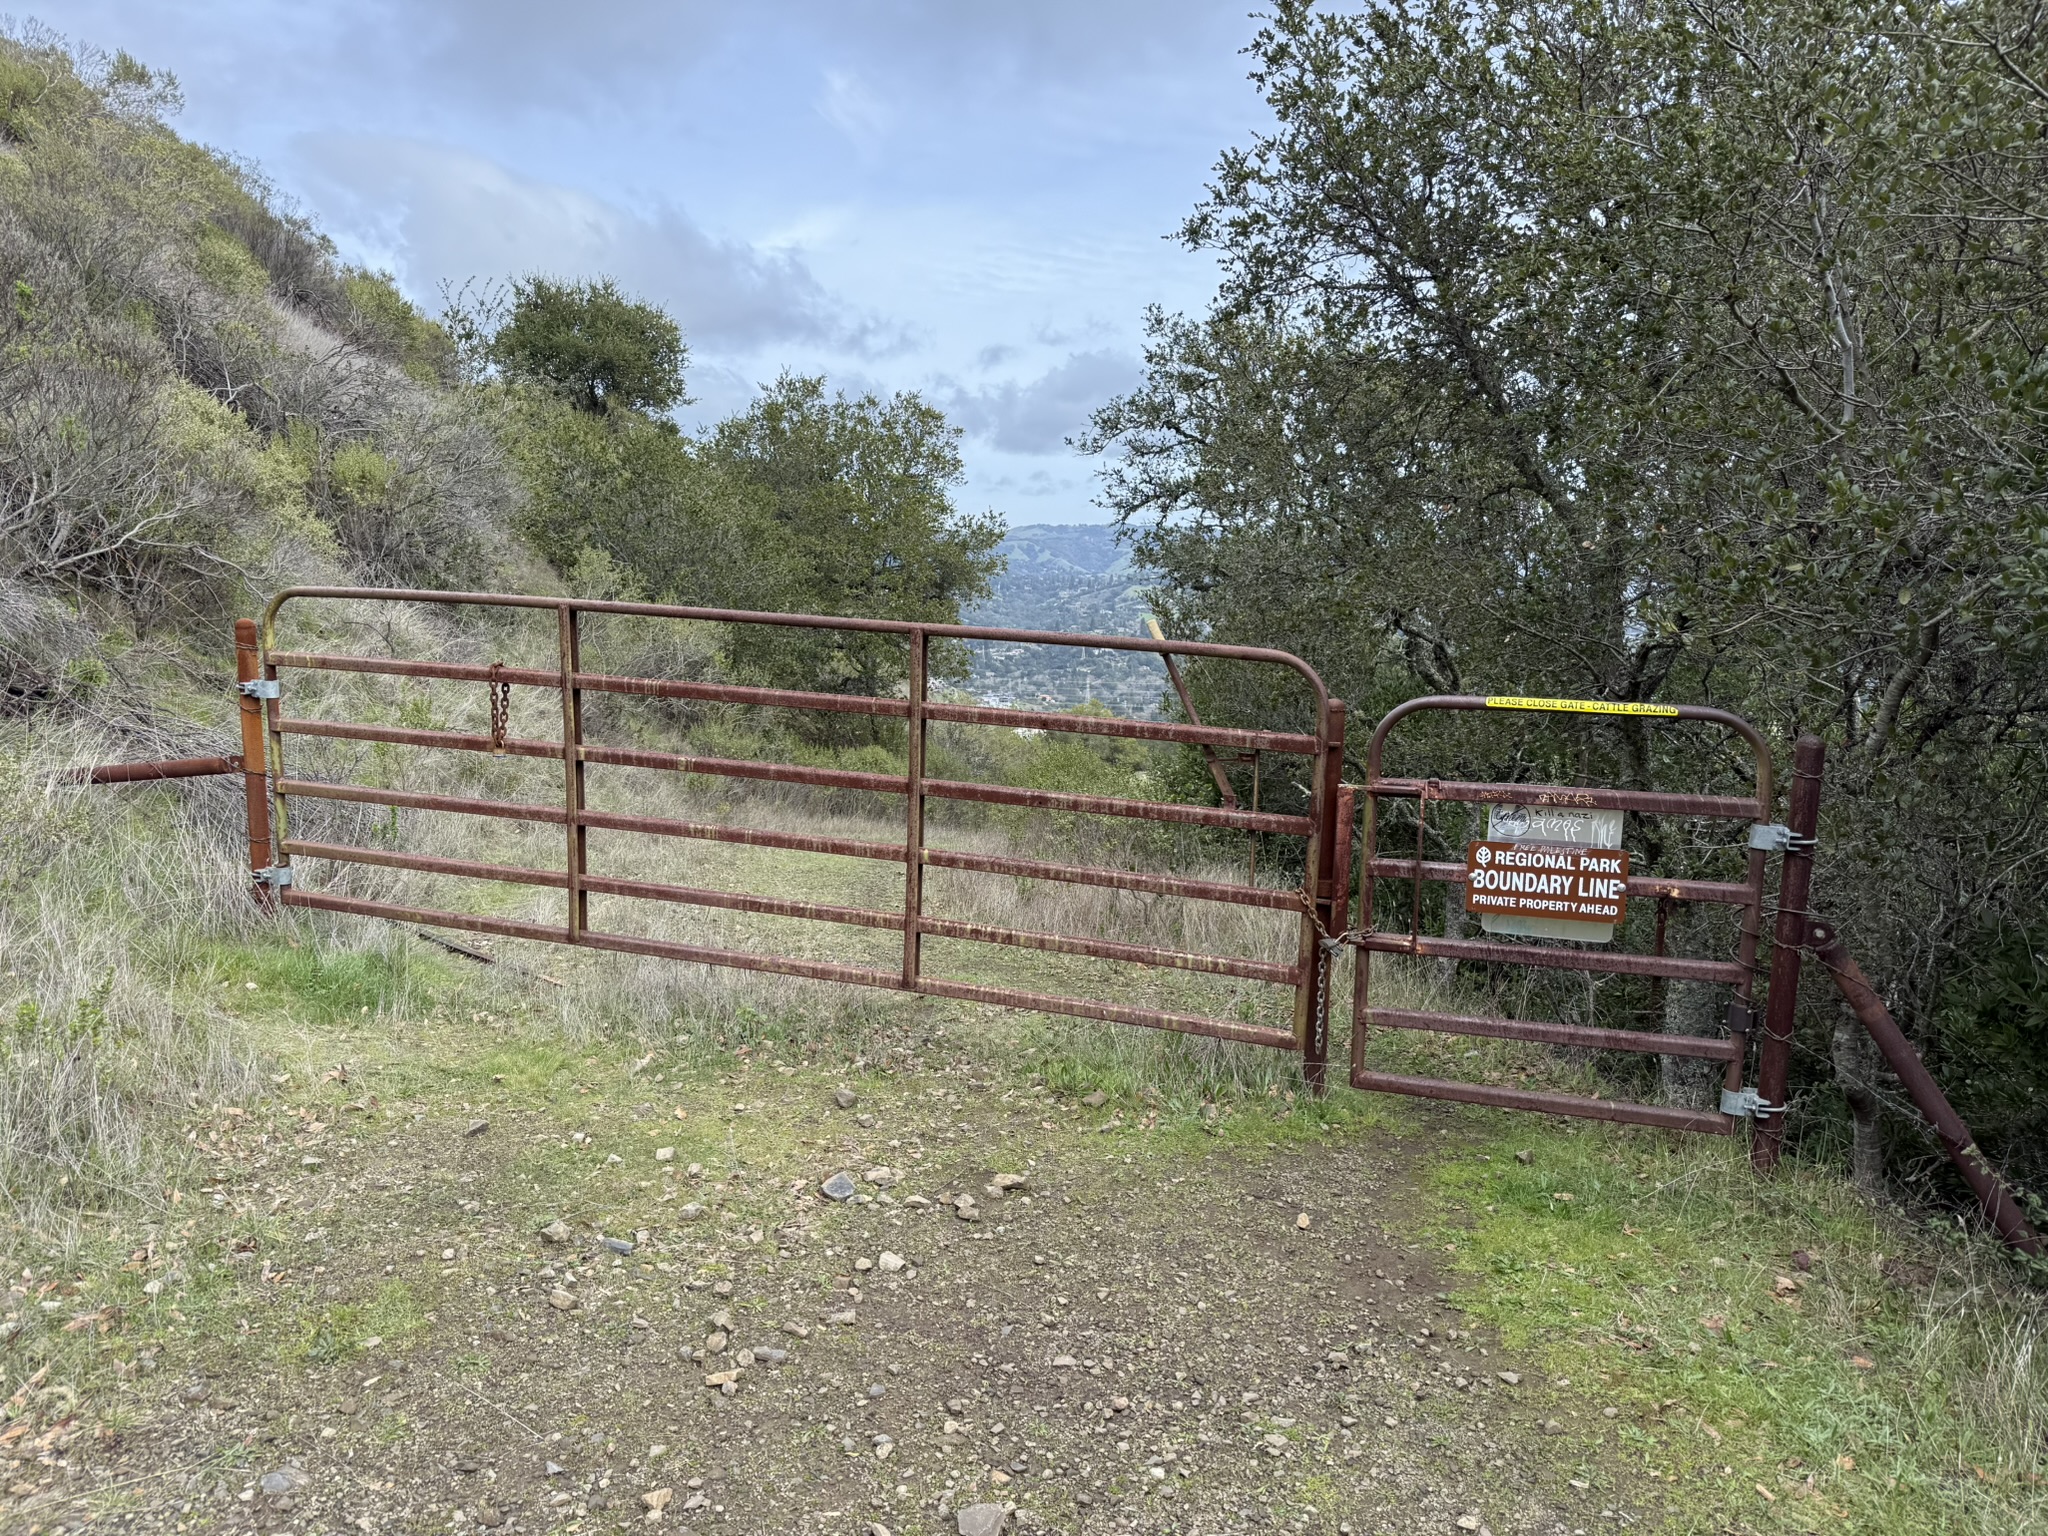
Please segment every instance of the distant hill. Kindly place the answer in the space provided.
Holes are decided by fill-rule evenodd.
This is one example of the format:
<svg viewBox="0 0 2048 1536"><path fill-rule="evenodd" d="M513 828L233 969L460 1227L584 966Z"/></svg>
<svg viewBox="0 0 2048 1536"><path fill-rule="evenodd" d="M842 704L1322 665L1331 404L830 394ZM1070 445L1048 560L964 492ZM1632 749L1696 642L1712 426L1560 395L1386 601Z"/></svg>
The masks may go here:
<svg viewBox="0 0 2048 1536"><path fill-rule="evenodd" d="M966 622L984 626L1142 637L1147 606L1143 596L1153 574L1134 564L1110 527L1099 525L1033 525L1010 529L1000 549L1009 562L990 599L966 615ZM1071 707L1091 699L1125 715L1154 715L1168 684L1160 661L1151 655L1104 650L977 644L971 689L989 702L1027 707Z"/></svg>

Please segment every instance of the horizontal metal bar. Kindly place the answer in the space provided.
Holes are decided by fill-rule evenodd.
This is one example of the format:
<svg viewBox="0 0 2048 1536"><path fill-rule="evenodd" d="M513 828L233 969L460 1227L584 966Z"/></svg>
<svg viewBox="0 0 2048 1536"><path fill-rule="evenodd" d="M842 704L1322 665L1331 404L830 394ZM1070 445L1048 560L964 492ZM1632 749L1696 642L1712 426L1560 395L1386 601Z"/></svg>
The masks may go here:
<svg viewBox="0 0 2048 1536"><path fill-rule="evenodd" d="M118 784L234 774L244 772L240 757L197 757L136 763L98 765L67 770L57 776L60 782L79 784Z"/></svg>
<svg viewBox="0 0 2048 1536"><path fill-rule="evenodd" d="M927 847L923 852L923 863L931 867L1043 880L1272 909L1299 914L1304 908L1300 890L1263 888L1226 882L1204 881L1138 871L1113 870Z"/></svg>
<svg viewBox="0 0 2048 1536"><path fill-rule="evenodd" d="M1755 798L1520 784L1384 778L1367 781L1365 793L1374 797L1426 798L1439 801L1635 811L1646 814L1669 814L1752 821L1766 818Z"/></svg>
<svg viewBox="0 0 2048 1536"><path fill-rule="evenodd" d="M609 895L901 931L902 913L813 903L741 893L587 874L581 883L584 889ZM563 872L328 843L288 840L283 846L286 854L558 889L567 886Z"/></svg>
<svg viewBox="0 0 2048 1536"><path fill-rule="evenodd" d="M580 672L573 675L576 687L584 691L886 716L907 717L908 703L901 700L676 680L639 678ZM306 652L275 652L269 660L278 667L487 683L498 683L561 690L561 672L554 670Z"/></svg>
<svg viewBox="0 0 2048 1536"><path fill-rule="evenodd" d="M902 913L815 903L741 893L587 874L580 883L585 890L630 898L652 900L879 929L901 930L905 921Z"/></svg>
<svg viewBox="0 0 2048 1536"><path fill-rule="evenodd" d="M908 793L907 778L885 774L746 760L709 758L651 750L593 746L581 747L580 757L588 763L645 768L902 796Z"/></svg>
<svg viewBox="0 0 2048 1536"><path fill-rule="evenodd" d="M1624 952L1614 953L1383 932L1362 935L1356 942L1374 952L1469 961L1532 965L1543 968L1658 977L1735 985L1747 974L1739 963L1646 955Z"/></svg>
<svg viewBox="0 0 2048 1536"><path fill-rule="evenodd" d="M595 828L863 858L903 864L906 856L902 845L779 832L755 828L588 810L579 813L580 824Z"/></svg>
<svg viewBox="0 0 2048 1536"><path fill-rule="evenodd" d="M572 937L565 927L387 903L288 888L278 894L286 904L565 945L827 980L901 990L900 974L871 968L590 931Z"/></svg>
<svg viewBox="0 0 2048 1536"><path fill-rule="evenodd" d="M560 742L508 737L498 745L488 735L402 727L370 723L316 721L300 717L280 717L274 728L282 734L437 749L472 751L561 762Z"/></svg>
<svg viewBox="0 0 2048 1536"><path fill-rule="evenodd" d="M1568 1095L1364 1071L1352 1073L1352 1086L1362 1091L1374 1091L1579 1118L1647 1125L1692 1133L1723 1135L1733 1133L1734 1120L1708 1112Z"/></svg>
<svg viewBox="0 0 2048 1536"><path fill-rule="evenodd" d="M834 962L805 960L794 957L712 947L587 930L576 939L577 946L709 965L898 990L902 990L901 973Z"/></svg>
<svg viewBox="0 0 2048 1536"><path fill-rule="evenodd" d="M1243 958L1170 950L1141 945L997 927L951 919L926 917L920 920L919 932L932 936L1087 956L1120 962L1239 977L1282 985L1294 985L1298 979L1294 966Z"/></svg>
<svg viewBox="0 0 2048 1536"><path fill-rule="evenodd" d="M907 793L907 781L897 776L747 760L719 759L645 749L585 746L579 752L585 762L900 795ZM287 716L278 723L278 729L285 734L498 754L560 762L562 751L560 742L510 737L497 744L487 735L357 723L325 722Z"/></svg>
<svg viewBox="0 0 2048 1536"><path fill-rule="evenodd" d="M922 977L917 988L920 993L997 1006L1068 1015L1221 1039L1291 1051L1298 1047L1292 1030L1209 1018L959 982L940 978Z"/></svg>
<svg viewBox="0 0 2048 1536"><path fill-rule="evenodd" d="M267 659L275 667L377 675L510 684L559 690L561 677L558 670L414 660L390 657L370 657L336 653L272 652Z"/></svg>
<svg viewBox="0 0 2048 1536"><path fill-rule="evenodd" d="M578 672L574 683L582 691L741 704L756 706L792 708L898 718L908 717L908 701L859 695L847 695L675 680L647 679Z"/></svg>
<svg viewBox="0 0 2048 1536"><path fill-rule="evenodd" d="M1301 835L1309 833L1312 825L1307 817L1225 810L1220 808L1016 788L958 781L926 780L925 791L930 798L1022 806L1032 808Z"/></svg>
<svg viewBox="0 0 2048 1536"><path fill-rule="evenodd" d="M285 904L566 945L904 991L901 972L589 931L572 938L567 928L367 900L288 888L278 893ZM1290 1030L933 978L921 978L915 990L927 995L1154 1028L1288 1050L1297 1044Z"/></svg>
<svg viewBox="0 0 2048 1536"><path fill-rule="evenodd" d="M928 720L1087 734L1225 747L1246 752L1263 751L1302 756L1314 755L1320 748L1314 735L1248 730L1060 712L1028 711L988 706L971 706L934 702L925 707Z"/></svg>
<svg viewBox="0 0 2048 1536"><path fill-rule="evenodd" d="M1365 1017L1370 1027L1519 1040L1568 1047L1614 1050L1681 1057L1731 1060L1741 1053L1741 1043L1731 1038L1696 1037L1493 1017L1457 1015L1397 1009L1370 1008Z"/></svg>
<svg viewBox="0 0 2048 1536"><path fill-rule="evenodd" d="M497 802L457 796L350 785L342 785L295 779L283 779L276 784L279 795L375 804L398 808L411 808L531 822L562 824L567 816L563 808L516 802Z"/></svg>
<svg viewBox="0 0 2048 1536"><path fill-rule="evenodd" d="M403 922L415 922L461 930L565 945L570 942L568 929L560 926L390 903L304 890L294 886L279 890L278 899L286 905L312 908Z"/></svg>
<svg viewBox="0 0 2048 1536"><path fill-rule="evenodd" d="M1302 835L1310 829L1307 818L1112 797L1082 795L930 779L924 786L929 797ZM908 794L908 780L888 775L739 760L707 758L648 750L592 746L581 749L583 761L899 795ZM292 718L280 723L286 733L424 747L487 752L500 750L486 735L352 723L331 723ZM501 744L504 755L538 759L560 759L561 744L509 737Z"/></svg>
<svg viewBox="0 0 2048 1536"><path fill-rule="evenodd" d="M276 617L287 602L315 598L428 604L538 609L739 624L911 635L920 633L936 638L1020 643L1198 657L1276 665L1295 672L1312 689L1319 715L1328 705L1327 688L1315 670L1295 655L1268 648L1201 642L921 623L910 621L702 608L658 604L453 591L305 586L289 588L275 594L266 607L263 624L266 653L273 643Z"/></svg>
<svg viewBox="0 0 2048 1536"><path fill-rule="evenodd" d="M1746 906L1760 899L1758 893L1746 884L1633 876L1627 881L1627 894L1636 897L1665 897L1698 903ZM1376 878L1413 879L1416 863L1413 858L1376 857L1371 861L1369 872ZM1424 861L1421 866L1423 880L1438 883L1462 884L1466 876L1465 864L1448 861Z"/></svg>
<svg viewBox="0 0 2048 1536"><path fill-rule="evenodd" d="M339 862L401 869L557 889L566 887L566 875L561 872L473 860L415 854L399 851L294 839L285 840L281 850L288 855L325 859Z"/></svg>

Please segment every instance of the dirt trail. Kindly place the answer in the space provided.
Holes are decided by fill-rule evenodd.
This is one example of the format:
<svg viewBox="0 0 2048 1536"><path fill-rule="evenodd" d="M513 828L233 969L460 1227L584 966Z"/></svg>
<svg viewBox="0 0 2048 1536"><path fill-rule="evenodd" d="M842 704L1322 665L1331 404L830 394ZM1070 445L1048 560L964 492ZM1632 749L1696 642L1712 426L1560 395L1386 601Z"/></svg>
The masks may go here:
<svg viewBox="0 0 2048 1536"><path fill-rule="evenodd" d="M1616 1499L1608 1471L1553 1464L1586 1408L1464 1329L1416 1235L1424 1225L1411 1147L1364 1127L1275 1144L1240 1134L1145 1129L1137 1111L1065 1101L1036 1088L919 1073L864 1082L850 1107L837 1078L775 1065L665 1087L586 1060L578 1084L547 1096L522 1085L518 1055L486 1058L465 1089L226 1124L217 1209L168 1268L163 1340L127 1388L135 1423L14 1504L11 1529L78 1530L81 1521L151 1532L693 1531L953 1533L970 1505L1006 1505L1009 1529L1072 1532L1570 1532L1595 1525ZM820 1191L840 1171L859 1191L841 1203Z"/></svg>

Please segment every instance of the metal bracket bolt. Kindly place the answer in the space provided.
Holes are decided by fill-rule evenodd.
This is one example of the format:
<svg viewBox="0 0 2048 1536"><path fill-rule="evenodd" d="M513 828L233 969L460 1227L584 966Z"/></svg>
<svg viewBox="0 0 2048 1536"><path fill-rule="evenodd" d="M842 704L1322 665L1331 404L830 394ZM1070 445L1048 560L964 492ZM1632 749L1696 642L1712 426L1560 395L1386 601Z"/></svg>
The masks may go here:
<svg viewBox="0 0 2048 1536"><path fill-rule="evenodd" d="M290 887L293 883L293 872L289 866L270 866L252 871L252 877L256 883L274 888Z"/></svg>
<svg viewBox="0 0 2048 1536"><path fill-rule="evenodd" d="M1811 837L1800 837L1784 824L1757 823L1750 826L1747 847L1767 852L1812 854L1817 840Z"/></svg>
<svg viewBox="0 0 2048 1536"><path fill-rule="evenodd" d="M241 695L256 699L267 700L275 700L281 697L279 680L273 679L257 679L237 683L237 689Z"/></svg>
<svg viewBox="0 0 2048 1536"><path fill-rule="evenodd" d="M1739 1090L1722 1090L1720 1098L1720 1113L1730 1117L1763 1119L1784 1113L1785 1106L1781 1104L1775 1105L1765 1102L1754 1088L1746 1088Z"/></svg>

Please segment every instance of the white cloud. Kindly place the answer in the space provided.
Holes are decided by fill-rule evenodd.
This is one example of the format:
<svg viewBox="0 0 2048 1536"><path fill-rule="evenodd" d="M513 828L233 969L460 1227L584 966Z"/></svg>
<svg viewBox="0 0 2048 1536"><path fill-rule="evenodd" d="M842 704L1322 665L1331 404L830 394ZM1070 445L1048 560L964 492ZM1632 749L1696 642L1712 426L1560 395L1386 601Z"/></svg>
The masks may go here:
<svg viewBox="0 0 2048 1536"><path fill-rule="evenodd" d="M1143 376L1138 360L1122 352L1101 350L1076 353L1034 380L996 384L969 390L947 385L943 398L950 416L972 436L983 439L1002 452L1024 454L1051 454L1065 451L1067 440L1084 430L1093 411L1113 397L1134 387Z"/></svg>
<svg viewBox="0 0 2048 1536"><path fill-rule="evenodd" d="M877 317L857 315L820 285L797 254L710 235L673 204L638 212L580 190L520 175L480 155L416 140L328 134L303 138L299 155L319 187L319 199L337 233L354 239L364 252L393 266L415 291L431 291L442 281L515 276L535 272L574 277L610 275L630 292L659 302L679 320L692 346L728 353L748 353L770 343L800 342L868 358L914 348L915 334Z"/></svg>
<svg viewBox="0 0 2048 1536"><path fill-rule="evenodd" d="M837 68L825 70L823 89L817 101L818 112L861 151L872 154L880 148L893 123L895 114L887 103L852 72Z"/></svg>

